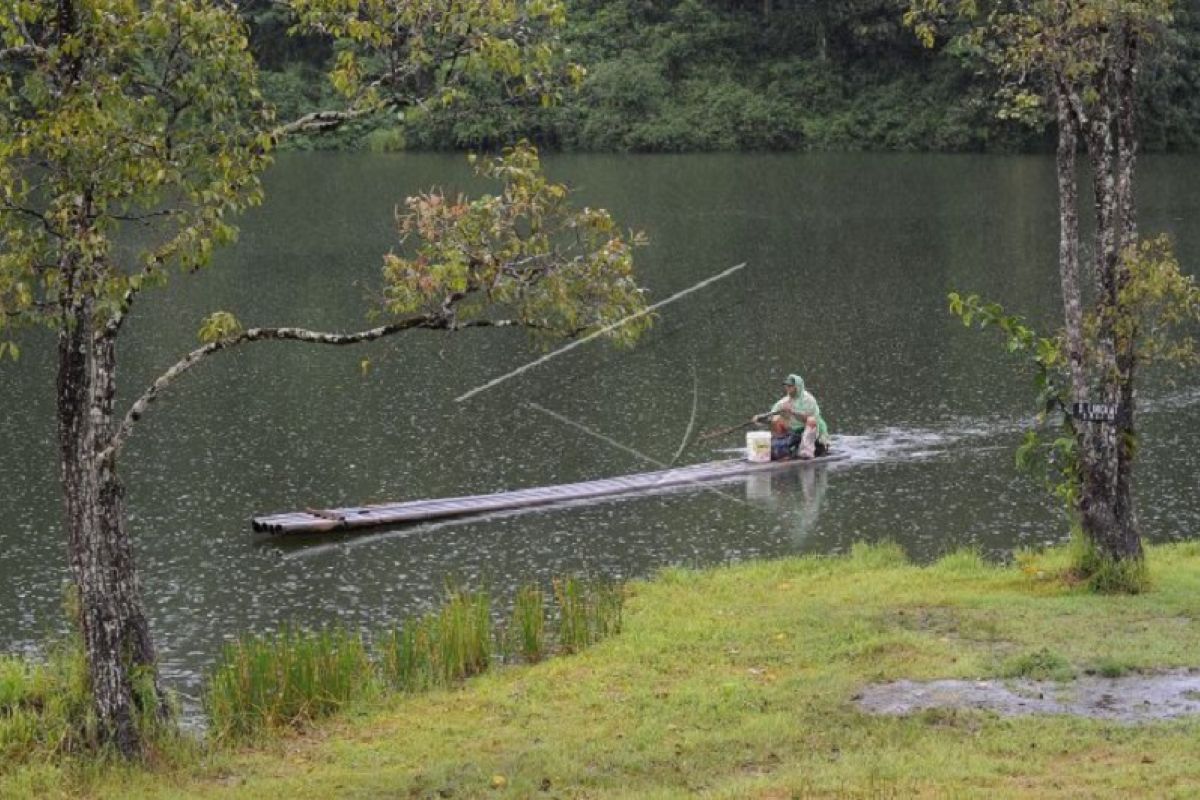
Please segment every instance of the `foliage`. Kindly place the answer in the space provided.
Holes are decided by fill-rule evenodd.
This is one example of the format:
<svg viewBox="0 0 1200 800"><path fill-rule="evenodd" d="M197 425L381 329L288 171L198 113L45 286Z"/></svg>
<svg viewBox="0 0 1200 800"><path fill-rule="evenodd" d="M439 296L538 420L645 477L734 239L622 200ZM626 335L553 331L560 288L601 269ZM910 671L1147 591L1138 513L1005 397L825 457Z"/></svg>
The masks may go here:
<svg viewBox="0 0 1200 800"><path fill-rule="evenodd" d="M995 303L985 303L977 294L963 295L953 292L948 295L950 312L961 319L965 327L976 325L981 329L993 327L1002 335L1005 351L1025 359L1033 367L1036 417L1016 454L1017 465L1033 474L1043 476L1049 489L1069 511L1075 508L1079 481L1076 453L1075 423L1070 414L1069 383L1063 338L1041 337L1026 324L1022 316L1005 314L1003 307Z"/></svg>
<svg viewBox="0 0 1200 800"><path fill-rule="evenodd" d="M36 663L24 658L11 656L0 659L0 759L9 762L76 752L86 749L96 741L96 722L89 695L87 669L81 644L77 638L51 645L45 663Z"/></svg>
<svg viewBox="0 0 1200 800"><path fill-rule="evenodd" d="M59 324L63 292L92 297L101 322L118 317L139 289L164 282L170 264L193 270L207 263L213 247L234 237L229 215L261 198L257 175L266 162L265 141L258 132L269 118L255 81L255 69L240 22L225 6L192 0L155 0L146 4L118 0L85 0L76 4L77 28L59 32L55 4L20 0L0 15L0 37L7 49L0 70L0 339L7 329L34 323ZM134 242L140 246L132 260L117 248Z"/></svg>
<svg viewBox="0 0 1200 800"><path fill-rule="evenodd" d="M320 38L331 44L332 58L327 71L333 89L344 99L351 117L380 112L389 112L398 123L410 110L433 106L448 107L467 96L489 104L533 102L547 107L561 97L563 88L582 79L583 69L566 61L556 36L565 21L565 9L560 0L468 0L459 3L379 1L367 3L347 3L342 0L290 0L284 6L294 14L293 33ZM480 87L491 85L498 91L490 94L479 93Z"/></svg>
<svg viewBox="0 0 1200 800"><path fill-rule="evenodd" d="M1111 679L1123 677L1129 674L1132 670L1128 662L1120 659L1116 659L1108 656L1105 656L1098 659L1091 671L1102 677Z"/></svg>
<svg viewBox="0 0 1200 800"><path fill-rule="evenodd" d="M1135 376L1155 357L1190 358L1191 345L1165 347L1159 329L1174 327L1194 314L1195 297L1164 240L1139 247L1134 189L1137 140L1137 73L1160 29L1170 21L1171 1L1129 2L1122 0L999 0L983 9L973 1L913 0L905 20L927 44L956 17L968 27L956 36L1001 78L1006 114L1033 123L1043 119L1051 105L1057 135L1056 164L1059 201L1059 275L1062 288L1065 328L1059 343L1040 341L1036 355L1040 393L1048 411L1056 403L1064 412L1063 433L1050 448L1064 463L1055 490L1101 559L1078 562L1083 576L1119 568L1121 577L1109 585L1137 584L1121 561L1136 573L1143 551L1132 495L1132 471L1137 453ZM1077 152L1082 141L1091 171L1095 247L1081 283ZM1010 350L1030 350L1037 337L996 306L983 307L951 296L952 307L968 325L976 308L984 322L996 321L1007 336ZM1066 413L1066 394L1053 379L1053 367L1065 363L1076 420ZM1038 435L1031 434L1021 456L1039 450ZM1097 397L1103 405L1089 407Z"/></svg>
<svg viewBox="0 0 1200 800"><path fill-rule="evenodd" d="M564 20L559 0L492 0L452 4L294 0L294 29L319 53L327 43L335 57L331 81L349 109L309 115L278 127L260 92L240 10L261 27L278 26L280 8L193 0L14 0L0 14L0 357L19 355L10 330L42 322L60 333L58 388L63 486L70 517L73 578L81 590L86 647L102 739L112 739L124 755L135 756L142 746L131 708L165 706L135 695L130 671L145 672L157 692L154 650L131 557L117 456L136 420L164 388L203 358L230 346L273 338L327 344L357 343L421 327L452 330L464 325L516 324L553 334L571 334L645 309L632 275L631 247L604 210L570 210L563 187L545 181L533 149L520 148L482 171L505 182L504 196L448 206L462 221L423 213L442 199L433 193L417 201L412 218L425 241L415 260L388 259L388 311L426 313L353 334L323 334L296 327L243 330L233 315L217 311L201 324L202 346L178 362L141 395L119 424L116 417L118 333L140 291L163 283L172 264L191 272L207 264L215 246L233 241L232 214L261 200L259 176L276 141L294 131L326 130L376 113L453 100L467 79L498 78L509 96L533 93L548 106L560 81L583 74L563 61L552 35ZM246 724L224 700L249 695L251 717L279 724L316 715L345 699L341 686L325 687L321 640L284 632L276 643L243 642L228 660L259 665L267 671L221 675L212 698L236 732ZM630 342L650 320L639 318L612 335ZM497 322L483 315L488 306L511 308L517 318ZM451 247L475 248L459 257Z"/></svg>
<svg viewBox="0 0 1200 800"><path fill-rule="evenodd" d="M971 546L959 548L939 558L934 566L938 569L952 575L973 576L989 569L989 565L978 546Z"/></svg>
<svg viewBox="0 0 1200 800"><path fill-rule="evenodd" d="M951 59L931 63L900 31L898 5L892 0L867 0L855 3L818 2L764 19L757 3L749 7L690 0L647 6L617 0L613 2L575 2L564 35L573 57L588 65L588 73L577 94L566 96L560 106L521 115L499 115L467 105L445 114L435 109L409 125L409 143L425 147L458 147L486 144L522 135L567 149L661 151L753 149L976 149L1005 146L1006 126L992 123L975 78Z"/></svg>
<svg viewBox="0 0 1200 800"><path fill-rule="evenodd" d="M964 39L943 38L927 53L901 24L906 3L901 0L811 0L783 9L778 3L675 0L650 5L624 0L567 0L565 25L555 30L568 57L588 66L576 93L557 87L552 105L506 100L502 78L491 74L463 75L452 106L432 102L406 108L403 119L380 117L377 123L402 132L406 148L494 149L522 138L567 149L669 151L732 149L1028 150L1048 147L1040 112L1036 129L1023 127L977 71L977 47ZM1200 97L1194 92L1200 43L1200 6L1193 2L1177 4L1173 29L1164 33L1159 51L1143 71L1143 140L1154 150L1196 147ZM331 105L321 77L332 52L332 40L318 36L268 37L281 23L248 10L267 94L280 105L280 119ZM355 147L369 144L362 128L290 145Z"/></svg>
<svg viewBox="0 0 1200 800"><path fill-rule="evenodd" d="M385 311L395 315L442 311L447 298L454 298L453 312L459 324L485 323L496 314L509 314L517 323L547 335L569 335L604 326L641 313L645 307L643 295L633 278L633 249L645 242L639 232L624 236L606 209L572 209L567 188L544 177L536 148L524 142L505 151L502 157L478 163L479 175L501 182L501 193L469 200L461 196L450 198L439 189L407 199L407 213L398 220L402 236L419 238L413 256L387 255L384 268ZM650 322L646 315L608 331L617 342L631 343Z"/></svg>
<svg viewBox="0 0 1200 800"><path fill-rule="evenodd" d="M875 569L894 566L899 566L909 562L902 545L892 540L883 540L875 543L859 542L852 544L848 557L850 563L863 569Z"/></svg>
<svg viewBox="0 0 1200 800"><path fill-rule="evenodd" d="M939 35L950 37L952 48L987 62L1000 78L999 116L1043 128L1054 115L1049 99L1061 90L1071 94L1077 113L1089 116L1103 110L1097 107L1109 102L1104 89L1120 39L1134 31L1143 44L1151 42L1158 31L1172 20L1173 0L1050 2L1042 0L999 0L985 4L975 0L911 0L903 19L925 46L932 47Z"/></svg>
<svg viewBox="0 0 1200 800"><path fill-rule="evenodd" d="M211 343L241 332L242 326L233 314L219 311L211 314L203 320L199 333L199 338L204 343Z"/></svg>
<svg viewBox="0 0 1200 800"><path fill-rule="evenodd" d="M60 466L69 522L72 577L80 592L82 632L97 717L94 745L114 744L126 757L142 753L146 730L136 717L150 709L166 710L165 697L160 703L154 655L131 561L119 480L112 468L113 400L116 393L116 338L134 299L146 288L164 283L171 266L193 271L208 264L213 248L235 238L229 216L261 199L258 175L268 161L270 114L256 85L257 72L240 19L232 5L191 0L13 0L0 13L0 337L9 356L18 353L8 339L14 329L39 324L55 328L60 335L57 414L61 439Z"/></svg>
<svg viewBox="0 0 1200 800"><path fill-rule="evenodd" d="M1161 362L1176 367L1194 366L1200 363L1194 334L1196 323L1200 323L1200 291L1195 278L1182 272L1168 237L1161 235L1155 238L1144 240L1124 254L1129 277L1119 291L1118 307L1125 312L1114 322L1118 338L1134 340L1138 362L1145 367Z"/></svg>
<svg viewBox="0 0 1200 800"><path fill-rule="evenodd" d="M227 646L206 681L203 700L209 720L211 741L218 743L237 741L274 729L303 727L339 711L357 701L376 697L380 687L413 694L454 686L491 668L497 639L487 592L452 588L438 610L411 619L374 637L374 646L368 649L361 634L339 626L314 632L289 626L272 635L245 635ZM620 631L623 588L569 577L554 581L558 600L559 652L573 654ZM512 640L527 663L541 660L547 653L545 594L535 586L524 586L514 598ZM0 702L4 696L3 672L0 668Z"/></svg>
<svg viewBox="0 0 1200 800"><path fill-rule="evenodd" d="M405 691L421 691L436 687L446 686L486 670L490 662L492 634L489 597L485 594L456 590L449 593L446 602L439 611L407 622L384 636L380 646L380 668L385 681L390 685Z"/></svg>

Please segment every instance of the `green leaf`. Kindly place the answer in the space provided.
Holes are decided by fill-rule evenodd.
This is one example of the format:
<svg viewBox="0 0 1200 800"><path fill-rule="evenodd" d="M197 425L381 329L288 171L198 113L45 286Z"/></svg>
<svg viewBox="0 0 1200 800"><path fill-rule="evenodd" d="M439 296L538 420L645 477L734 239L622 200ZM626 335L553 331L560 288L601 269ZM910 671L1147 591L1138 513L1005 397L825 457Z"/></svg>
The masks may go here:
<svg viewBox="0 0 1200 800"><path fill-rule="evenodd" d="M199 338L202 343L209 344L234 336L242 331L242 327L239 321L229 312L219 311L213 313L204 320L199 331Z"/></svg>

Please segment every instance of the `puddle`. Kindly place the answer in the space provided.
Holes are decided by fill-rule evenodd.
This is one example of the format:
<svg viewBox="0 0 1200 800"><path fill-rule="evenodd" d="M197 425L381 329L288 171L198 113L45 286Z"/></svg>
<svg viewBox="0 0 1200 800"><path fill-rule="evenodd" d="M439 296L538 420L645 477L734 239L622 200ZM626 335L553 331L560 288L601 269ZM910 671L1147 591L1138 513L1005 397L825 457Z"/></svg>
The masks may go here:
<svg viewBox="0 0 1200 800"><path fill-rule="evenodd" d="M1002 715L1059 714L1132 723L1146 722L1200 714L1200 673L1188 670L1113 678L1085 677L1068 682L1026 680L941 680L929 682L902 681L867 686L856 699L860 708L869 713L888 715L905 715L929 709L975 709L992 711Z"/></svg>

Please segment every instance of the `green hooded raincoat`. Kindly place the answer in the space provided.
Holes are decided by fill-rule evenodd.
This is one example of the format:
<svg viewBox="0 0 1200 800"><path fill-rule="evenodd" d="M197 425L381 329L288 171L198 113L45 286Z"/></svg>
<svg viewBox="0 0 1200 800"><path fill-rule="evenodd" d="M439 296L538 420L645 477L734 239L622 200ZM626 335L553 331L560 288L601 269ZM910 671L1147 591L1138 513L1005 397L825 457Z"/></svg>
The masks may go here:
<svg viewBox="0 0 1200 800"><path fill-rule="evenodd" d="M828 446L830 442L828 427L820 412L819 406L814 396L806 391L804 382L801 376L797 374L788 375L789 382L793 382L798 390L794 402L791 397L785 396L773 405L771 411L776 412L790 406L796 413L813 416L817 419L818 432L817 441L824 446ZM802 434L805 424L800 418L790 418L788 421L793 431Z"/></svg>

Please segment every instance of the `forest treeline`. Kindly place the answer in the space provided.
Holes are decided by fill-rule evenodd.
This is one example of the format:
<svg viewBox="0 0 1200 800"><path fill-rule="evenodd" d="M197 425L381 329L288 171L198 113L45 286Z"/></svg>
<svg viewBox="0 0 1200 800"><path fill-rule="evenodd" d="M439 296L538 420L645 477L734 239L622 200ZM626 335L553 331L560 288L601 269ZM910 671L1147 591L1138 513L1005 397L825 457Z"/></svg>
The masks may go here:
<svg viewBox="0 0 1200 800"><path fill-rule="evenodd" d="M300 146L331 148L450 149L489 147L525 136L544 146L569 150L670 152L720 150L1035 151L1053 149L1047 132L998 118L994 78L981 74L979 62L948 46L925 49L901 22L907 0L568 0L568 22L562 34L573 60L588 69L582 84L550 107L499 102L496 87L479 86L478 98L409 112L403 122L352 126ZM1176 20L1142 73L1141 138L1145 151L1196 150L1200 141L1200 0L1181 0ZM332 48L319 38L288 35L288 22L270 0L253 0L242 5L267 92L284 120L337 103L323 74Z"/></svg>

